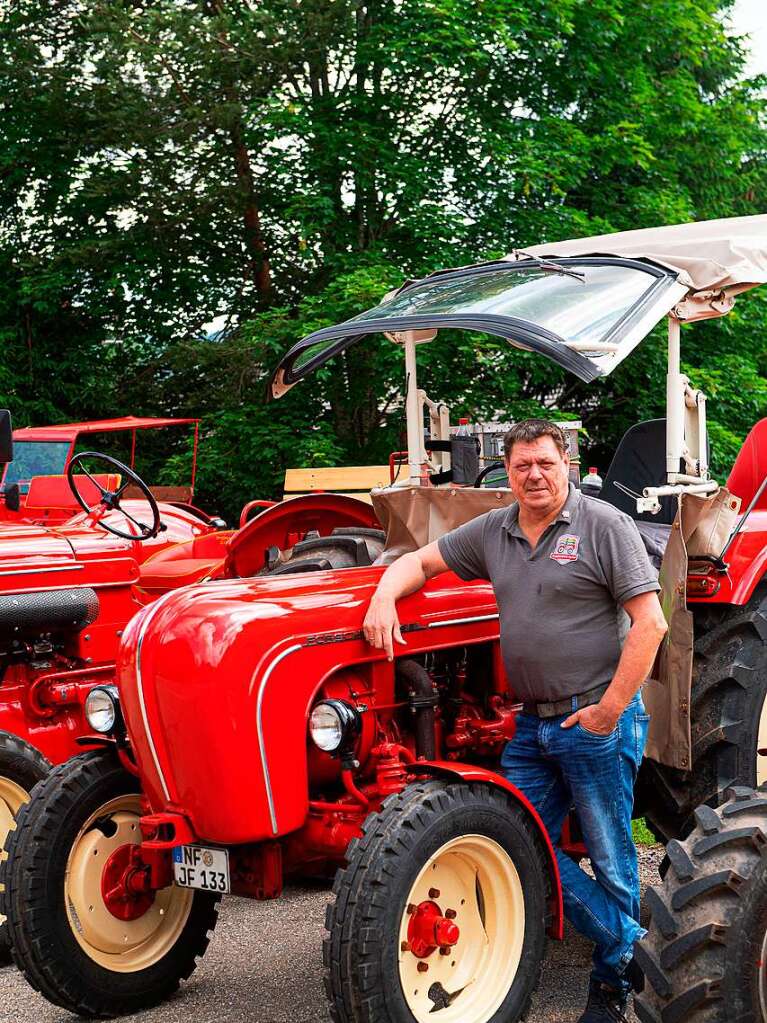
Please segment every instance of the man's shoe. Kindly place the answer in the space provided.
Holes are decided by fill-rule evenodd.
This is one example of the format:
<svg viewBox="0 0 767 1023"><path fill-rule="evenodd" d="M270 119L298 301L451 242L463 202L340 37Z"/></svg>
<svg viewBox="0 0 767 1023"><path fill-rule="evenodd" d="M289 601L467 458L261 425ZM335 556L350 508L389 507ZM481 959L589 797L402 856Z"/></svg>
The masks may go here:
<svg viewBox="0 0 767 1023"><path fill-rule="evenodd" d="M625 1011L627 1006L628 996L626 992L613 989L592 979L589 985L589 994L586 1008L577 1023L628 1023Z"/></svg>

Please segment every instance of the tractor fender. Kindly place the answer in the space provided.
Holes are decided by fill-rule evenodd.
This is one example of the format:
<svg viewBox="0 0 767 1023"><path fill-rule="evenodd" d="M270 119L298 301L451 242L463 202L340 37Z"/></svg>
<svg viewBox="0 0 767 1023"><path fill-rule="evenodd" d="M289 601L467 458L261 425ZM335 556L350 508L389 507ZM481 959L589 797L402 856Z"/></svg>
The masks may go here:
<svg viewBox="0 0 767 1023"><path fill-rule="evenodd" d="M281 549L293 546L309 530L317 530L320 535L329 535L334 527L355 526L370 528L381 528L371 505L360 499L341 494L329 493L313 493L279 502L265 509L232 535L227 544L227 554L224 575L242 578L252 576L264 567L266 549L274 545Z"/></svg>
<svg viewBox="0 0 767 1023"><path fill-rule="evenodd" d="M437 761L418 761L408 767L408 771L440 777L449 777L466 783L479 782L491 785L504 791L525 809L533 821L547 852L548 865L552 883L552 896L550 902L552 917L548 932L553 939L562 940L564 932L564 911L561 882L556 853L547 831L536 809L522 791L499 773L477 766L453 762Z"/></svg>

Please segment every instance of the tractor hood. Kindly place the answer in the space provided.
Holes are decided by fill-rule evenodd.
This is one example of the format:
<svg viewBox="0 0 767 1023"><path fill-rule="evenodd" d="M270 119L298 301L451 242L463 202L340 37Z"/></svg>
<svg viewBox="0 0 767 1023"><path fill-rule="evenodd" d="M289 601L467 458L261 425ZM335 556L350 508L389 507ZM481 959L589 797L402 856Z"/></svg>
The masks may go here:
<svg viewBox="0 0 767 1023"><path fill-rule="evenodd" d="M19 575L19 582L24 581L26 577L52 570L61 571L72 566L76 559L71 545L64 537L48 528L30 524L4 524L0 533L0 576L5 577L6 586L0 586L0 589L6 589L12 575Z"/></svg>
<svg viewBox="0 0 767 1023"><path fill-rule="evenodd" d="M335 356L372 333L384 333L391 341L402 342L404 332L415 332L417 341L430 341L440 328L466 329L504 337L512 346L545 356L587 382L610 373L671 309L681 319L699 319L726 314L738 293L767 281L767 215L649 229L547 244L512 253L505 259L436 273L405 284L372 309L338 325L317 330L291 348L272 375L271 396L275 398Z"/></svg>
<svg viewBox="0 0 767 1023"><path fill-rule="evenodd" d="M0 593L58 588L69 586L128 585L138 580L138 569L133 544L91 527L65 530L25 523L15 524L3 523L0 532Z"/></svg>

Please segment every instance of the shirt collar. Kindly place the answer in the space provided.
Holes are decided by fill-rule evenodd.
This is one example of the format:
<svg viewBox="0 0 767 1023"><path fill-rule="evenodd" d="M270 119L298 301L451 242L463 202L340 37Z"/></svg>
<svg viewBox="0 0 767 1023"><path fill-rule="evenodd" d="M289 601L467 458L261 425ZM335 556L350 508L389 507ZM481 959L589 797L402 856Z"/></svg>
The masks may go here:
<svg viewBox="0 0 767 1023"><path fill-rule="evenodd" d="M571 481L568 486L568 496L554 522L559 523L571 524L574 519L582 498L581 492ZM514 502L509 507L503 522L503 526L510 535L524 536L518 524L519 508L518 502Z"/></svg>

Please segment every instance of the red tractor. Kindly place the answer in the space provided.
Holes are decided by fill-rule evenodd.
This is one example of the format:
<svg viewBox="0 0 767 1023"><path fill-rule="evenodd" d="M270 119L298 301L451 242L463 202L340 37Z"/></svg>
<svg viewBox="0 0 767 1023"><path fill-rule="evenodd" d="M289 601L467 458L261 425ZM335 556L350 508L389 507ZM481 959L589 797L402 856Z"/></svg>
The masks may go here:
<svg viewBox="0 0 767 1023"><path fill-rule="evenodd" d="M281 507L260 508L260 517L238 531L223 529L224 524L189 504L190 488L148 488L131 467L105 455L88 452L73 454L66 440L65 475L31 476L23 497L34 497L33 505L21 506L14 522L0 524L0 849L16 815L36 783L54 766L81 752L89 728L84 714L89 692L97 685L114 682L117 651L126 624L142 607L176 587L204 578L239 572L254 556L263 561L268 546L292 546L309 530L329 531L347 521L369 528L376 523L369 507L333 495L302 498L293 503L289 523ZM0 420L0 454L8 470L21 461L28 469L62 469L62 464L44 466L18 445L52 444L47 433L57 429L76 438L98 427L98 433L142 429L177 425L176 420L129 420L15 432L26 438L11 447L10 419L5 412ZM0 915L0 956L7 953L6 927ZM67 522L51 527L65 514Z"/></svg>
<svg viewBox="0 0 767 1023"><path fill-rule="evenodd" d="M702 786L714 801L724 783L755 778L758 740L720 697L715 672L728 663L743 665L725 687L744 707L764 704L763 639L752 641L767 534L757 506L767 483L750 491L739 472L758 448L759 426L731 474L732 493L709 478L704 396L680 373L680 322L724 314L737 293L766 280L765 216L559 243L408 283L369 312L304 339L284 357L271 382L275 397L370 333L381 332L405 350L409 477L373 494L374 511L387 530L385 549L369 524L347 520L341 533L254 544L219 578L169 592L133 618L124 633L116 685L95 686L86 708L93 749L52 771L20 814L2 873L14 955L32 985L65 1010L94 1017L136 1012L163 999L191 973L215 926L217 901L226 892L262 899L279 897L285 877L337 870L324 953L331 1016L340 1023L512 1023L524 1017L539 977L547 934L562 937L562 904L554 842L578 855L575 830L549 837L525 796L495 770L502 746L514 733L516 701L500 657L498 612L490 585L442 575L399 604L407 646L392 663L364 642L360 625L385 563L512 497L478 465L487 440L449 430L442 409L417 388L416 348L443 327L489 332L550 359L588 381L611 372L664 316L670 320L666 419L637 426L623 439L605 479L602 498L630 509L661 567L670 633L644 695L654 718L641 807L659 829L685 829ZM721 647L693 660L693 617L687 596L704 639ZM286 524L292 521L290 501L279 508ZM747 477L767 476L767 463Z"/></svg>
<svg viewBox="0 0 767 1023"><path fill-rule="evenodd" d="M67 482L66 475L70 462L78 450L93 449L114 453L134 471L138 448L147 446L138 444L138 434L142 433L142 439L154 439L159 432L177 435L179 427L193 427L190 483L180 486L150 487L155 499L188 505L193 498L196 472L199 429L199 419L132 417L128 416L116 419L20 428L13 431L13 457L5 460L0 481L0 522L33 522L46 525L62 524L80 511L80 506ZM128 490L127 497L137 497L136 493Z"/></svg>

